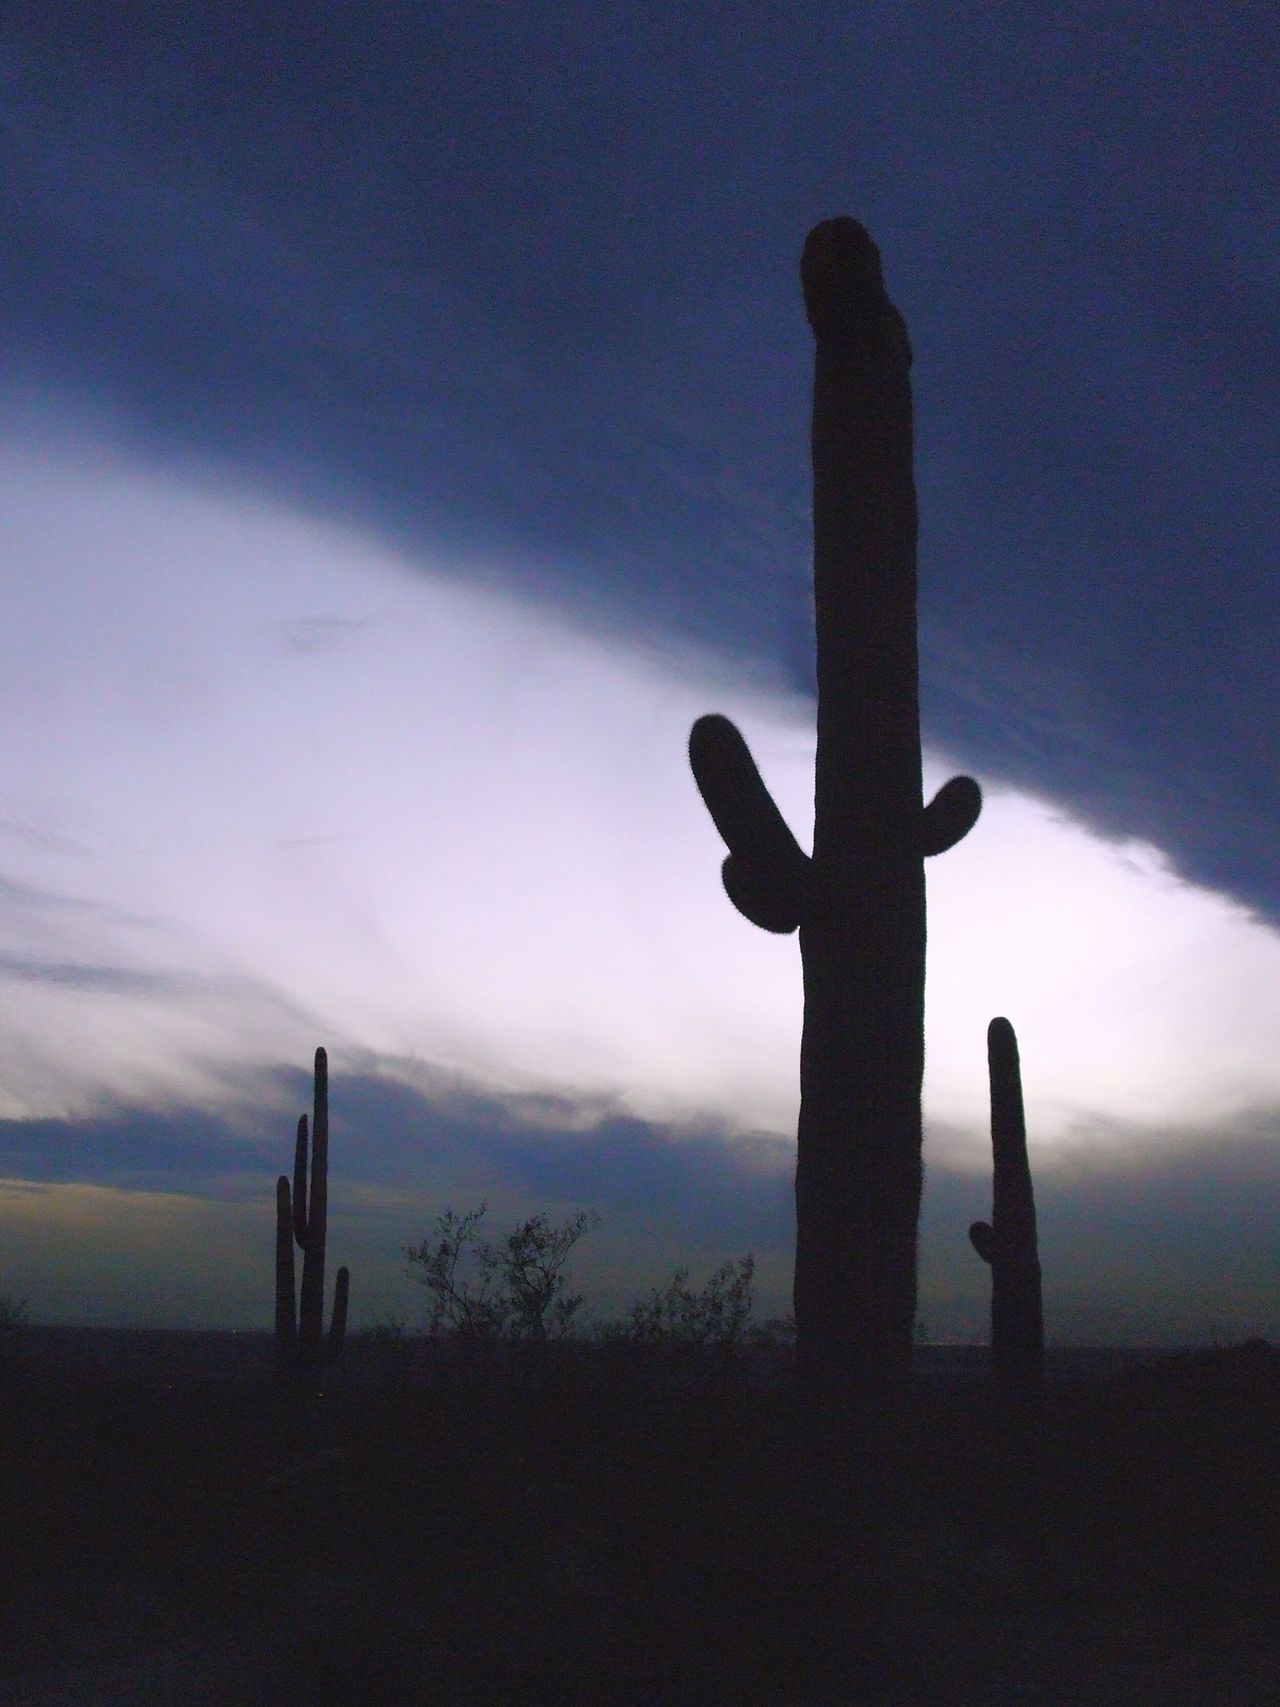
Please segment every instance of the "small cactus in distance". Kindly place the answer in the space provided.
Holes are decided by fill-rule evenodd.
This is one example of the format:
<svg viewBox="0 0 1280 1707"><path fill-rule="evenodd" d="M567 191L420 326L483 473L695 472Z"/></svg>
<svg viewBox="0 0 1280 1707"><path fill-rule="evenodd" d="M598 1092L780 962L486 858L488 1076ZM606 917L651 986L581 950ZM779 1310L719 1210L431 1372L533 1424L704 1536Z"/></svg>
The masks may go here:
<svg viewBox="0 0 1280 1707"><path fill-rule="evenodd" d="M335 1276L333 1309L327 1345L323 1329L324 1275L327 1226L328 1146L328 1068L326 1051L320 1047L315 1052L313 1117L310 1138L310 1193L308 1189L308 1119L304 1113L297 1126L293 1186L285 1174L277 1179L275 1352L276 1368L281 1374L296 1368L313 1371L337 1356L344 1343L349 1297L349 1270L343 1265ZM302 1279L295 1306L295 1269L293 1249L295 1241L303 1253Z"/></svg>
<svg viewBox="0 0 1280 1707"><path fill-rule="evenodd" d="M993 1157L993 1222L975 1221L968 1232L975 1251L992 1269L992 1361L996 1376L1008 1385L1030 1391L1040 1387L1043 1374L1044 1341L1041 1279L1032 1181L1028 1158L1017 1034L1007 1018L998 1017L989 1022L988 1047Z"/></svg>

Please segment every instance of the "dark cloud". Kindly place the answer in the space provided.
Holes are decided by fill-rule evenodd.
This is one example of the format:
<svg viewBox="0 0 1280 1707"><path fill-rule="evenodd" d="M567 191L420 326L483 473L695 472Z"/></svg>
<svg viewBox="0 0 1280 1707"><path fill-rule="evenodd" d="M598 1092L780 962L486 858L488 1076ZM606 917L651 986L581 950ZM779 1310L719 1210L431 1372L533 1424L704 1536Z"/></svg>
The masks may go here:
<svg viewBox="0 0 1280 1707"><path fill-rule="evenodd" d="M551 1096L504 1096L437 1074L426 1091L378 1074L335 1073L331 1082L331 1174L336 1183L414 1190L441 1177L469 1181L480 1196L487 1182L522 1197L589 1202L634 1224L681 1222L712 1238L756 1225L774 1238L787 1237L790 1213L789 1146L764 1137L715 1131L668 1129L631 1117ZM292 1070L253 1077L227 1070L227 1107L217 1115L184 1106L158 1110L116 1103L83 1120L41 1120L0 1122L0 1176L219 1195L251 1189L250 1176L258 1174L265 1195L279 1172L291 1170L295 1116L311 1108L311 1076Z"/></svg>
<svg viewBox="0 0 1280 1707"><path fill-rule="evenodd" d="M413 1213L343 1206L344 1187L430 1197L463 1210L487 1199L535 1204L592 1206L629 1247L683 1245L692 1251L787 1247L792 1225L789 1147L768 1139L724 1133L672 1131L632 1118L586 1109L568 1099L503 1097L443 1076L425 1093L380 1075L336 1074L331 1083L331 1202L336 1213L375 1215L397 1252L401 1242L427 1229ZM84 1120L0 1121L0 1177L42 1184L89 1184L129 1191L172 1193L246 1204L269 1199L278 1173L292 1171L295 1118L311 1106L310 1075L291 1071L251 1078L228 1074L228 1107L216 1114L187 1107L153 1109L117 1103Z"/></svg>
<svg viewBox="0 0 1280 1707"><path fill-rule="evenodd" d="M26 1182L103 1185L125 1190L195 1192L212 1188L221 1175L239 1175L254 1157L240 1134L222 1116L191 1109L164 1111L130 1107L78 1121L48 1119L0 1122L0 1174Z"/></svg>
<svg viewBox="0 0 1280 1707"><path fill-rule="evenodd" d="M335 1138L333 1165L355 1178L390 1186L423 1175L424 1169L444 1166L450 1174L470 1176L480 1186L486 1179L524 1198L587 1203L625 1217L629 1225L697 1227L699 1237L731 1242L744 1236L784 1241L790 1234L790 1146L759 1135L663 1126L566 1097L497 1095L467 1083L436 1077L432 1090L421 1092L382 1077L354 1075L335 1082L331 1093Z"/></svg>
<svg viewBox="0 0 1280 1707"><path fill-rule="evenodd" d="M1186 872L1280 916L1273 725L1280 604L1274 525L1261 502L1277 461L1275 259L1262 235L1277 195L1270 78L1279 24L1268 9L1194 5L1177 13L1087 0L1062 17L1024 6L824 9L822 27L802 32L719 3L676 15L604 3L585 10L475 6L256 7L253 26L209 0L174 10L144 5L110 17L18 4L0 25L5 378L89 395L154 459L204 455L414 549L479 554L591 621L700 638L738 657L766 657L809 684L806 404L808 345L794 274L802 233L817 216L848 209L874 228L915 341L923 534L924 702L932 737L978 770L1067 800L1105 831L1155 840Z"/></svg>

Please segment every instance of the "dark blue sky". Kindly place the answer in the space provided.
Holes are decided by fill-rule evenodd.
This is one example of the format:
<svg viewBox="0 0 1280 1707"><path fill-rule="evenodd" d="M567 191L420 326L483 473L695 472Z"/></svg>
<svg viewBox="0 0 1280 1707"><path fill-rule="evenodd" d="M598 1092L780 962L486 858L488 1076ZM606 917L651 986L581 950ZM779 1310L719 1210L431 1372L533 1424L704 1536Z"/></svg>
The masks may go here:
<svg viewBox="0 0 1280 1707"><path fill-rule="evenodd" d="M14 4L0 25L5 383L89 403L122 439L164 463L209 457L399 542L448 542L591 624L764 656L802 682L809 676L806 418L809 351L795 274L803 233L820 216L852 212L875 234L916 348L925 718L929 737L975 770L1042 791L1116 834L1150 838L1189 875L1280 917L1275 728L1280 582L1275 573L1277 162L1273 120L1278 22L1270 8L1187 5L808 6L801 14L711 4L680 12L620 5L258 5L251 11L193 1L110 10Z"/></svg>

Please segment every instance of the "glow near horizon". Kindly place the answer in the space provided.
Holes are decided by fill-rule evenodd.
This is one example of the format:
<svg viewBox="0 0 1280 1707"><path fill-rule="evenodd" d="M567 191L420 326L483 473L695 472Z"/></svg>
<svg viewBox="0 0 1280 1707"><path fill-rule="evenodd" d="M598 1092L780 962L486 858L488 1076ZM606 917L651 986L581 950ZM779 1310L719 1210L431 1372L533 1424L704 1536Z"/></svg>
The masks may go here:
<svg viewBox="0 0 1280 1707"><path fill-rule="evenodd" d="M813 814L811 709L781 686L688 647L629 649L489 584L483 587L212 481L145 473L83 437L41 453L0 440L3 551L22 592L0 643L6 725L23 733L0 762L0 943L15 1014L0 1042L0 1116L77 1115L114 1096L218 1101L220 1063L305 1065L316 1041L371 1054L412 1080L416 1065L444 1066L497 1089L563 1091L650 1117L788 1134L794 1130L801 981L795 939L768 938L737 917L718 886L721 847L689 777L683 750L692 718L714 708L736 717L802 843ZM1006 1012L1019 1030L1036 1141L1051 1144L1097 1116L1146 1128L1218 1119L1280 1096L1280 936L1230 901L1179 881L1155 848L1106 844L1044 801L989 787L982 820L962 846L930 864L926 1111L958 1165L986 1166L985 1026ZM53 964L163 975L157 993L71 986ZM926 754L927 791L957 767Z"/></svg>

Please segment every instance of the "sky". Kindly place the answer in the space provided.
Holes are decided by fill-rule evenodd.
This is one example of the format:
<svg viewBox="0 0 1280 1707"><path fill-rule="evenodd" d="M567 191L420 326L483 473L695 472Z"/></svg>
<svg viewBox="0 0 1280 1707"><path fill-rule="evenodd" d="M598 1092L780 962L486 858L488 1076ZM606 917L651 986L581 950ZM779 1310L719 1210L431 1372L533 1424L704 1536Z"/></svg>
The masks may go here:
<svg viewBox="0 0 1280 1707"><path fill-rule="evenodd" d="M573 1272L602 1318L687 1264L696 1282L751 1249L762 1316L788 1307L801 993L797 943L752 930L719 890L720 847L686 766L689 723L714 709L738 720L802 844L812 829L813 705L807 428L812 356L796 268L808 226L850 212L871 230L914 344L925 790L963 769L982 781L984 814L961 846L930 863L921 1322L934 1339L983 1338L990 1282L965 1233L991 1202L984 1032L1001 1012L1019 1032L1052 1339L1170 1344L1280 1330L1280 857L1277 842L1276 316L1275 20L1265 8L821 5L797 15L710 4L678 13L626 5L260 5L245 13L195 0L112 15L17 3L0 19L0 706L0 1289L38 1321L265 1328L271 1317L274 1176L288 1167L316 1044L329 1048L333 1106L330 1253L351 1267L355 1325L421 1310L400 1256L444 1209L488 1201L495 1230L536 1211L600 1213Z"/></svg>

